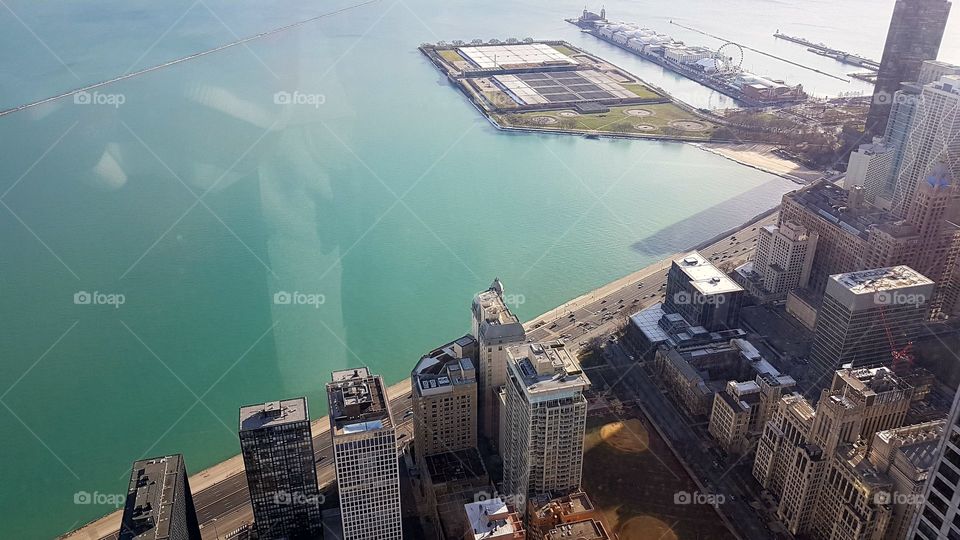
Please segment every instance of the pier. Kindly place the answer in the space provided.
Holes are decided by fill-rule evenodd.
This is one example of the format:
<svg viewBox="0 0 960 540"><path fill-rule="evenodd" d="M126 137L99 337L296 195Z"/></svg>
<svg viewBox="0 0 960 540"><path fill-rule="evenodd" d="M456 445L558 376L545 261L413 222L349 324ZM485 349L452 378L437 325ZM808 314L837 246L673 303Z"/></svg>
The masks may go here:
<svg viewBox="0 0 960 540"><path fill-rule="evenodd" d="M848 79L834 75L812 67L804 65L770 53L745 45L736 42L704 31L675 22L671 20L670 24L689 30L708 37L722 41L736 43L744 49L787 63L791 65L848 83L850 82Z"/></svg>
<svg viewBox="0 0 960 540"><path fill-rule="evenodd" d="M787 35L778 31L772 35L776 38L781 39L801 45L806 46L808 51L818 55L828 57L846 64L865 68L876 72L880 66L879 62L854 54L829 47L821 43L814 43L804 38Z"/></svg>

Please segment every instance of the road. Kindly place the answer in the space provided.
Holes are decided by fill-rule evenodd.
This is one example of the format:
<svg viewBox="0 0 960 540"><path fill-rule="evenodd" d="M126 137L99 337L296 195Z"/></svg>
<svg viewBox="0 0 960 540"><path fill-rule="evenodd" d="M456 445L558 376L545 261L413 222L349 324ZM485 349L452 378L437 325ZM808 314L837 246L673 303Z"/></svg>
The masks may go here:
<svg viewBox="0 0 960 540"><path fill-rule="evenodd" d="M252 521L252 512L244 471L240 471L194 494L194 501L204 540L218 539ZM317 463L318 482L322 491L330 486L335 480L331 446L332 446L328 425L326 429L314 430L313 442L315 459ZM407 415L407 411L411 409L409 386L390 399L390 406L398 425L398 434L401 444L411 440L413 435L412 415ZM100 540L117 540L118 532L100 537Z"/></svg>
<svg viewBox="0 0 960 540"><path fill-rule="evenodd" d="M631 275L628 279L621 280L566 304L528 323L528 341L542 341L564 338L575 352L593 338L612 334L621 326L625 317L661 300L663 295L670 258ZM252 513L244 472L241 470L193 494L204 540L218 539L252 521ZM755 248L758 227L776 222L778 214L774 213L746 226L742 229L720 239L699 251L716 264L734 266L746 261ZM335 480L328 424L319 429L314 429L314 446L317 463L318 480L323 490ZM411 441L413 434L412 416L404 416L410 407L408 384L404 390L391 398L390 403L404 441ZM116 540L117 532L104 536L84 534L81 529L67 537L78 540ZM683 461L685 456L677 456Z"/></svg>

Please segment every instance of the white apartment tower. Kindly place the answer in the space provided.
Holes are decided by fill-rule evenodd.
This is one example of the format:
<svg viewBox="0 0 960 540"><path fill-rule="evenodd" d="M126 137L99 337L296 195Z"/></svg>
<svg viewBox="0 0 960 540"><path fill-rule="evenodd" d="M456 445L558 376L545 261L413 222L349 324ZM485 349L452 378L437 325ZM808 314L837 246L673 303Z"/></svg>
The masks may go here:
<svg viewBox="0 0 960 540"><path fill-rule="evenodd" d="M938 164L942 163L948 166L951 178L960 178L960 75L944 75L936 82L924 86L919 96L904 150L903 160L897 173L892 209L898 216L905 217L914 199L918 184L929 175Z"/></svg>
<svg viewBox="0 0 960 540"><path fill-rule="evenodd" d="M504 460L503 484L505 492L522 500L533 494L578 488L582 479L583 443L587 412L587 401L584 393L590 385L589 379L560 341L522 345L510 348L507 363L506 409L502 455Z"/></svg>
<svg viewBox="0 0 960 540"><path fill-rule="evenodd" d="M499 421L500 415L498 393L500 388L505 384L507 375L507 347L526 341L524 326L509 309L504 300L504 290L501 281L497 278L488 289L477 294L472 303L472 332L478 343L477 395L479 407L479 432L495 446L499 444Z"/></svg>
<svg viewBox="0 0 960 540"><path fill-rule="evenodd" d="M398 455L396 430L382 378L371 375L366 367L333 372L332 382L327 384L332 441L343 528L342 540L402 540Z"/></svg>

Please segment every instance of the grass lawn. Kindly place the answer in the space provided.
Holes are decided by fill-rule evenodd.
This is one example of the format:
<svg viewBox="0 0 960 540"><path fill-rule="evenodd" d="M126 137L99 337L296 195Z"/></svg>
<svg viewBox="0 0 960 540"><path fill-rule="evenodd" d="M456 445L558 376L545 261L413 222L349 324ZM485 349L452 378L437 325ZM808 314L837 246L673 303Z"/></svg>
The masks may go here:
<svg viewBox="0 0 960 540"><path fill-rule="evenodd" d="M555 129L575 130L585 132L618 133L643 135L680 137L692 140L708 140L716 126L706 121L695 117L686 111L671 103L662 104L644 104L613 107L607 113L591 114L580 114L573 116L562 115L560 111L526 112L518 114L507 114L498 116L498 121L510 126ZM679 129L670 123L677 121L690 121L704 125L706 129L699 131L688 131ZM556 121L546 124L536 124L534 117L550 117ZM644 116L635 116L626 112L631 110L643 110L652 114Z"/></svg>
<svg viewBox="0 0 960 540"><path fill-rule="evenodd" d="M574 50L562 45L551 45L554 49L568 56L573 56L580 53Z"/></svg>
<svg viewBox="0 0 960 540"><path fill-rule="evenodd" d="M636 83L630 84L621 84L624 88L632 92L638 96L642 98L657 98L662 96L656 92L655 92L646 86L642 84Z"/></svg>
<svg viewBox="0 0 960 540"><path fill-rule="evenodd" d="M466 61L456 50L452 49L448 49L444 50L438 50L437 53L443 58L449 62L453 63L458 62Z"/></svg>

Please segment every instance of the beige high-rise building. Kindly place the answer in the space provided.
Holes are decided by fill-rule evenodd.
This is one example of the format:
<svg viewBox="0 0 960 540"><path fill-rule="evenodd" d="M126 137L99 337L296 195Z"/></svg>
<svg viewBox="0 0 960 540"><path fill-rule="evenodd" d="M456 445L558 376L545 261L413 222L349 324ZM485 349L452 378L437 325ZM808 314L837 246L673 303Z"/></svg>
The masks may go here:
<svg viewBox="0 0 960 540"><path fill-rule="evenodd" d="M815 409L799 393L783 397L766 426L758 447L753 473L758 482L778 500L777 515L792 535L806 535L819 540L871 540L883 538L892 514L888 499L894 484L885 473L867 459L867 442L879 431L902 427L913 396L913 389L888 369L883 367L870 369L846 369L837 371L830 387L823 391Z"/></svg>
<svg viewBox="0 0 960 540"><path fill-rule="evenodd" d="M577 361L560 341L522 345L510 348L508 354L509 379L506 386L507 395L504 436L504 446L501 451L504 462L503 477L504 491L518 501L525 501L529 495L554 491L564 492L580 487L583 461L583 446L587 412L587 402L584 392L590 387L590 382Z"/></svg>
<svg viewBox="0 0 960 540"><path fill-rule="evenodd" d="M737 268L734 276L738 283L753 296L764 302L785 299L789 290L807 286L819 235L815 232L808 232L806 228L793 221L784 221L781 226L767 225L759 229L756 249L753 260Z"/></svg>
<svg viewBox="0 0 960 540"><path fill-rule="evenodd" d="M503 284L497 278L488 289L477 294L472 303L472 332L478 343L478 378L479 432L495 446L499 444L499 423L500 415L498 394L501 387L505 384L507 376L507 348L526 341L524 326L505 304Z"/></svg>
<svg viewBox="0 0 960 540"><path fill-rule="evenodd" d="M468 334L423 356L411 373L415 449L418 461L423 469L424 457L444 453L477 448L477 377L474 363L477 353L477 341Z"/></svg>

